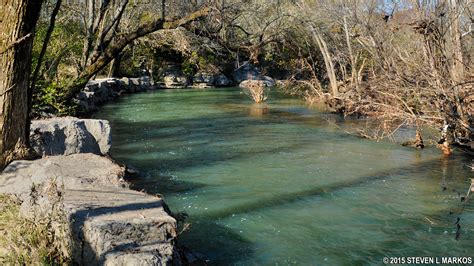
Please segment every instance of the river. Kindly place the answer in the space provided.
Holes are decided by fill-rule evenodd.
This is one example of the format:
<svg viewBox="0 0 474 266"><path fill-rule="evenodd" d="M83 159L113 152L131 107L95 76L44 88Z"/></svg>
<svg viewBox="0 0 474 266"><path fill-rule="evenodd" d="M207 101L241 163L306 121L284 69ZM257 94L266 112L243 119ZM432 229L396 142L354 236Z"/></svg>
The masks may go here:
<svg viewBox="0 0 474 266"><path fill-rule="evenodd" d="M113 142L111 153L115 159L138 168L145 176L135 181L135 186L150 193L160 193L174 212L184 211L189 215L187 222L192 225L180 238L181 243L208 258L210 264L312 264L325 265L348 264L382 264L383 257L446 257L474 255L474 200L463 203L460 197L465 196L474 175L463 166L471 161L458 154L445 159L436 148L428 148L420 151L385 141L377 142L349 135L341 129L349 125L342 118L305 105L301 100L273 93L266 104L254 104L236 88L221 89L194 89L164 90L125 96L102 107L93 117L110 120ZM461 225L458 240L456 222L459 216Z"/></svg>

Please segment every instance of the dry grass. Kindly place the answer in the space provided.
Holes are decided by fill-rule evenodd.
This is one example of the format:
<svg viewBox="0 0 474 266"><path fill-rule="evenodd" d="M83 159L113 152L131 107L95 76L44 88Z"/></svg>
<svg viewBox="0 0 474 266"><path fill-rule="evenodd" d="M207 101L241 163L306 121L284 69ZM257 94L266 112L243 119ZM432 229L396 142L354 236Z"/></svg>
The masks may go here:
<svg viewBox="0 0 474 266"><path fill-rule="evenodd" d="M264 86L263 82L259 83L255 82L257 83L252 83L248 84L244 91L245 94L257 103L261 103L267 100L268 96L268 89Z"/></svg>
<svg viewBox="0 0 474 266"><path fill-rule="evenodd" d="M16 197L8 195L0 195L0 265L55 265L68 264L69 260L69 240L65 238L68 236L65 220L64 212L59 204L53 204L46 217L36 218L34 220L28 219L20 215L20 207L21 203ZM35 193L34 188L31 193Z"/></svg>

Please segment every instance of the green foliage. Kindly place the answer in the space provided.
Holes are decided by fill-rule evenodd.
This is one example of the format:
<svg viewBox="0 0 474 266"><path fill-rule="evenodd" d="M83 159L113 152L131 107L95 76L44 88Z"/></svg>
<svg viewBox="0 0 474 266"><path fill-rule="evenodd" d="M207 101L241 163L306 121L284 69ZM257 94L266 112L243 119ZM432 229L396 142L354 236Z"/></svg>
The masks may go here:
<svg viewBox="0 0 474 266"><path fill-rule="evenodd" d="M55 114L63 116L66 115L72 115L75 113L77 106L65 100L64 99L65 93L63 87L55 82L49 84L45 84L39 83L37 86L36 91L33 97L33 106L34 112L39 113L45 111L49 112L53 111Z"/></svg>
<svg viewBox="0 0 474 266"><path fill-rule="evenodd" d="M133 45L123 51L120 61L119 76L134 77L138 77L143 75L142 69L151 67L151 63L159 61L159 58L155 58L155 50L151 47L146 44L138 43L137 45ZM100 74L103 75L107 75L109 68L106 67Z"/></svg>
<svg viewBox="0 0 474 266"><path fill-rule="evenodd" d="M197 52L193 51L189 57L185 59L183 63L182 64L182 70L184 74L189 75L193 75L195 72L198 66L200 59L200 58Z"/></svg>
<svg viewBox="0 0 474 266"><path fill-rule="evenodd" d="M43 60L42 69L41 73L51 79L55 78L70 77L72 76L70 72L75 72L70 70L77 60L81 58L83 41L81 34L82 29L79 23L74 23L70 21L57 23L52 33L45 56ZM33 69L36 67L39 55L43 45L44 39L50 23L38 23L36 30L32 53L32 63ZM57 66L58 60L63 64L65 71L58 70Z"/></svg>
<svg viewBox="0 0 474 266"><path fill-rule="evenodd" d="M189 57L185 58L184 62L182 64L182 70L184 74L189 75L193 75L198 69L212 71L212 68L214 68L217 61L217 59L215 55L211 53L208 52L200 53L196 51L193 51Z"/></svg>

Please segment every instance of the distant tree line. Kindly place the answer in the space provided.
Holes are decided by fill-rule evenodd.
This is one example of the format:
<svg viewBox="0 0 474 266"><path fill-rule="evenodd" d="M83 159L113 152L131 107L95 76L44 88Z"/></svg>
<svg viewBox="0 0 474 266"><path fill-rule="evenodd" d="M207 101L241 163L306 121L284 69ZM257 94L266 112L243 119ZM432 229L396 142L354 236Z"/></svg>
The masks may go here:
<svg viewBox="0 0 474 266"><path fill-rule="evenodd" d="M1 166L28 153L29 119L35 110L47 107L49 111L60 115L74 113L72 100L90 79L98 75L117 76L139 65L136 54L141 54L145 60L160 61L166 51L173 50L171 58L178 54L184 68L191 73L197 69L210 65L225 72L249 62L259 67L264 73L285 81L287 91L301 95L310 101L323 101L335 111L348 115L358 115L374 121L373 125L364 130L364 135L371 138L390 137L399 128L407 126L442 128L440 143L449 146L453 144L468 147L473 139L473 55L473 2L468 0L348 0L199 0L189 1L167 0L153 1L131 0L0 0L0 64L0 100L1 104L0 135Z"/></svg>

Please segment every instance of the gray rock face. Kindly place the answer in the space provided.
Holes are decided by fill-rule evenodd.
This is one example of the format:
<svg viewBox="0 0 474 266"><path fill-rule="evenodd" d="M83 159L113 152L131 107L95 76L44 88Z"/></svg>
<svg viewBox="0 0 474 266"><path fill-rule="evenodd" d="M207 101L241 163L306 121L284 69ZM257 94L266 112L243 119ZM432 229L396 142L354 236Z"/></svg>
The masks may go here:
<svg viewBox="0 0 474 266"><path fill-rule="evenodd" d="M193 87L201 88L216 87L222 87L229 86L231 82L229 80L223 73L214 74L203 72L197 72L193 77Z"/></svg>
<svg viewBox="0 0 474 266"><path fill-rule="evenodd" d="M163 67L159 76L162 84L161 85L162 88L184 88L189 86L191 81L188 76L185 75L181 69L181 65L174 63L168 63L167 65Z"/></svg>
<svg viewBox="0 0 474 266"><path fill-rule="evenodd" d="M219 87L223 87L231 85L231 81L223 74L219 74L215 76L214 77L214 86Z"/></svg>
<svg viewBox="0 0 474 266"><path fill-rule="evenodd" d="M176 236L176 220L167 213L161 198L128 189L128 184L122 178L125 170L107 158L91 154L75 154L68 156L52 156L33 161L15 161L8 166L0 176L0 193L16 194L22 201L21 213L26 216L36 216L50 209L55 202L51 197L51 184L56 184L56 188L62 192L57 195L62 195L61 204L67 218L73 262L79 265L156 265L179 264L181 260L175 246ZM32 183L36 184L35 194L31 191Z"/></svg>
<svg viewBox="0 0 474 266"><path fill-rule="evenodd" d="M164 84L166 88L184 88L188 86L188 78L185 76L176 74L169 74L165 76L164 75L163 80Z"/></svg>
<svg viewBox="0 0 474 266"><path fill-rule="evenodd" d="M203 72L197 72L193 77L193 87L200 88L221 87L225 87L230 85L230 80L223 74L222 73L214 74Z"/></svg>
<svg viewBox="0 0 474 266"><path fill-rule="evenodd" d="M246 62L232 73L232 76L234 80L238 83L240 83L245 80L257 80L261 79L262 75L260 71L255 66L248 62Z"/></svg>
<svg viewBox="0 0 474 266"><path fill-rule="evenodd" d="M262 81L264 85L265 86L270 87L275 86L275 82L271 77L265 76L254 66L247 62L233 72L233 79L238 83L240 87L245 87L246 83L242 83L247 80L254 81Z"/></svg>
<svg viewBox="0 0 474 266"><path fill-rule="evenodd" d="M30 139L32 147L39 155L68 155L78 153L108 154L111 145L110 126L107 120L84 119L80 119L73 117L65 117L63 118L54 118L42 120L36 120L32 121L30 135Z"/></svg>
<svg viewBox="0 0 474 266"><path fill-rule="evenodd" d="M197 72L193 77L193 86L202 87L210 87L214 86L214 75L209 73L201 72Z"/></svg>
<svg viewBox="0 0 474 266"><path fill-rule="evenodd" d="M124 93L132 93L144 91L150 89L154 89L155 85L151 78L147 76L144 76L139 78L124 78L120 79L114 78L98 79L89 81L84 90L77 95L74 101L79 106L79 112L88 113L96 111L99 105L111 100Z"/></svg>

